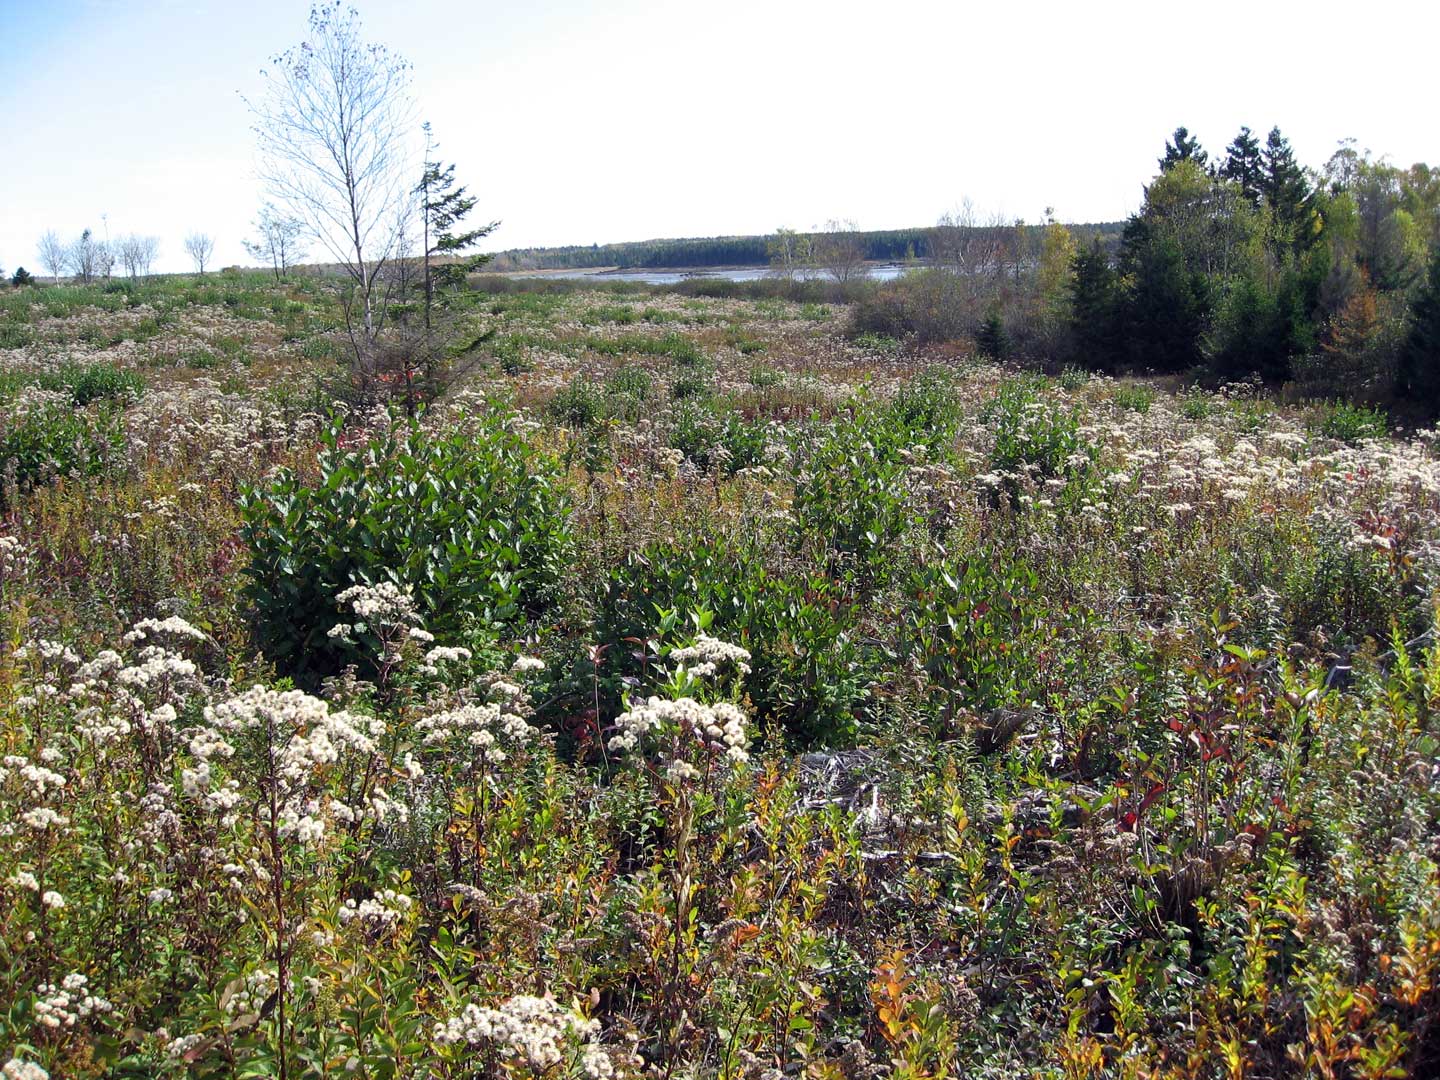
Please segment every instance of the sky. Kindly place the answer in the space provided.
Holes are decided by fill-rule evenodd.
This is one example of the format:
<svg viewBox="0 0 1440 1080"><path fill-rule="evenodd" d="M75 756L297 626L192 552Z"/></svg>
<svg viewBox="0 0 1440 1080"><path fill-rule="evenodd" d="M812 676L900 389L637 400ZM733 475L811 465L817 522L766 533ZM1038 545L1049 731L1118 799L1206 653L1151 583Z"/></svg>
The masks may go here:
<svg viewBox="0 0 1440 1080"><path fill-rule="evenodd" d="M1319 167L1346 137L1399 165L1440 159L1433 52L1440 6L1428 0L1345 3L1210 0L1205 4L972 0L667 0L356 0L366 35L412 62L416 116L432 123L444 159L479 200L473 219L502 221L486 249L798 230L845 218L868 230L926 225L969 200L980 214L1039 221L1048 206L1064 221L1118 220L1137 210L1169 133L1185 124L1215 158L1243 124L1262 134L1279 124L1303 163ZM246 96L259 96L266 58L304 40L309 2L294 0L0 0L0 268L39 267L34 245L42 232L155 235L161 240L157 271L187 270L184 235L201 230L216 238L215 266L250 263L241 246L262 199Z"/></svg>

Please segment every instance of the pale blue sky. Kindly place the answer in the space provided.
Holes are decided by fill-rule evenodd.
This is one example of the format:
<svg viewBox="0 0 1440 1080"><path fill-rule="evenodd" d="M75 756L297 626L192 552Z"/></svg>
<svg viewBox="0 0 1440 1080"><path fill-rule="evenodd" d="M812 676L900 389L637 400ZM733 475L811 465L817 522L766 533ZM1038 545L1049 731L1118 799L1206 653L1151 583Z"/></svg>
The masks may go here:
<svg viewBox="0 0 1440 1080"><path fill-rule="evenodd" d="M366 34L412 60L419 117L432 120L445 158L481 200L475 216L503 219L493 248L808 228L838 216L870 229L928 224L968 196L979 210L1036 220L1050 204L1066 220L1119 219L1136 208L1170 130L1185 123L1216 156L1244 123L1262 134L1278 122L1305 163L1320 166L1344 136L1400 164L1440 160L1433 53L1440 5L1419 0L1354 3L1098 3L740 0L726 2L361 0ZM0 266L38 269L34 241L49 227L68 237L86 226L161 237L160 269L186 269L182 236L199 229L217 237L216 265L245 261L240 243L260 201L244 93L257 94L265 58L303 40L308 3L298 0L0 0Z"/></svg>

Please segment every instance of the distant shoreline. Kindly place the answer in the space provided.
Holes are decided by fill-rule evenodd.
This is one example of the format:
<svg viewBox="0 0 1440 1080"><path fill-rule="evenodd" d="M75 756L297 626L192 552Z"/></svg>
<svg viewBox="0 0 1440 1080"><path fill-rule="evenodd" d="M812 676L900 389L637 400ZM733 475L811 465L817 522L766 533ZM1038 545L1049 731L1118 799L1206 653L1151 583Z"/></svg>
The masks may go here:
<svg viewBox="0 0 1440 1080"><path fill-rule="evenodd" d="M574 277L601 277L613 275L657 273L699 276L715 275L741 271L773 271L779 277L783 272L767 264L739 263L723 265L703 266L615 266L501 270L482 267L475 272L480 275L543 277L559 276ZM862 264L867 270L887 267L922 269L932 264L926 261L867 260ZM824 268L808 268L822 273Z"/></svg>

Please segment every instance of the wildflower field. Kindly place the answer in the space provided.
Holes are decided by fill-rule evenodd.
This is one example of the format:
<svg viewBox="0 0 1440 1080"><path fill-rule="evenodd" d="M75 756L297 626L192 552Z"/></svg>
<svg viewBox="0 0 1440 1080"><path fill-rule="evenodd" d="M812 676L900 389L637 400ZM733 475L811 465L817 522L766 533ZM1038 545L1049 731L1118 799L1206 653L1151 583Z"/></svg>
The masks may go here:
<svg viewBox="0 0 1440 1080"><path fill-rule="evenodd" d="M1364 409L1285 405L1250 385L1205 390L1020 371L847 331L844 306L613 289L470 292L446 394L414 418L349 396L336 285L229 274L0 293L0 1059L4 1077L803 1077L818 1080L943 1077L1435 1077L1440 1072L1440 651L1433 638L1440 545L1440 435L1392 431Z"/></svg>

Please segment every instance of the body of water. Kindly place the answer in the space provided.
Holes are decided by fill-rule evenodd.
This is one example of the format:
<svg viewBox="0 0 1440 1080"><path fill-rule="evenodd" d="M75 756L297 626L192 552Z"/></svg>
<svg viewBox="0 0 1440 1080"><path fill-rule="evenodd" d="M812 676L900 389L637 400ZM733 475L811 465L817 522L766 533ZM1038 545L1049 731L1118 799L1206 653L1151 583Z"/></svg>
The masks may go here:
<svg viewBox="0 0 1440 1080"><path fill-rule="evenodd" d="M584 269L525 272L512 272L505 276L528 278L539 277L577 279L586 278L598 281L627 281L648 284L673 284L692 279L706 280L753 281L776 276L769 268L750 267L746 268L679 270L653 269L638 269L607 271ZM864 267L862 274L872 280L886 281L896 278L916 267L899 264L885 264ZM809 269L795 272L797 278L829 278L828 271Z"/></svg>

